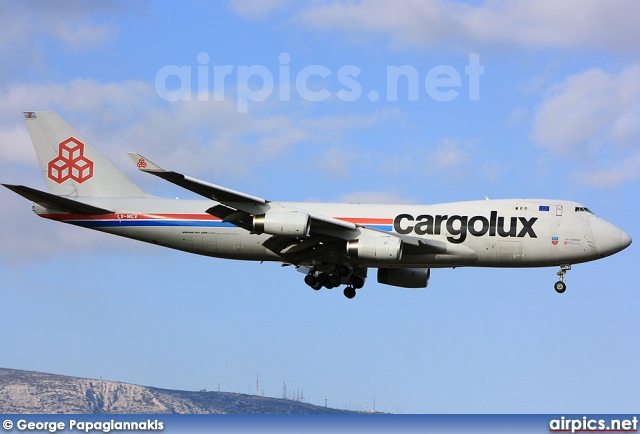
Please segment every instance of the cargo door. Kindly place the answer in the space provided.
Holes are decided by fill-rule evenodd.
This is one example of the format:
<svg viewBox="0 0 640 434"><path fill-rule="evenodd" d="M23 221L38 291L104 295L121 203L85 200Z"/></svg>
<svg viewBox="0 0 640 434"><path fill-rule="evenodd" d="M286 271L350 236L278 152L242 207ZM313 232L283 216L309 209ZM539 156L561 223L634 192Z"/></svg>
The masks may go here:
<svg viewBox="0 0 640 434"><path fill-rule="evenodd" d="M521 241L497 241L497 258L498 262L515 263L522 261L522 246Z"/></svg>

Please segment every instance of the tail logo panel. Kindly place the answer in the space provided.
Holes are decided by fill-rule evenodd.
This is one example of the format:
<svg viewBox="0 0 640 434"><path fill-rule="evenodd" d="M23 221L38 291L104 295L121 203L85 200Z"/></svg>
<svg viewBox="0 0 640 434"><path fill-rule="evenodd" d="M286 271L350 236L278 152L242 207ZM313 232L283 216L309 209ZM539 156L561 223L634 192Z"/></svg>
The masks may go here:
<svg viewBox="0 0 640 434"><path fill-rule="evenodd" d="M143 169L147 167L147 164L144 158L140 158L137 163L137 167L141 169Z"/></svg>
<svg viewBox="0 0 640 434"><path fill-rule="evenodd" d="M69 179L82 183L87 180L93 177L93 170L94 164L91 160L84 156L84 144L71 136L59 144L59 155L48 163L48 177L59 184Z"/></svg>

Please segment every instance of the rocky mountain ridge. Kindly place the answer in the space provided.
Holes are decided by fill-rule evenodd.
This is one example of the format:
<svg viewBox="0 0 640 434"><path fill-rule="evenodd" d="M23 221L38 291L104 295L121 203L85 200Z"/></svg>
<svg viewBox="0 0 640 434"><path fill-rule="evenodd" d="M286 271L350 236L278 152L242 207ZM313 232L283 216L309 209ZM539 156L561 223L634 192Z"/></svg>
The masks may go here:
<svg viewBox="0 0 640 434"><path fill-rule="evenodd" d="M0 368L0 413L11 414L178 414L296 414L349 413L353 412L318 406L296 401L226 392L197 392L162 389L111 381L81 378L29 371Z"/></svg>

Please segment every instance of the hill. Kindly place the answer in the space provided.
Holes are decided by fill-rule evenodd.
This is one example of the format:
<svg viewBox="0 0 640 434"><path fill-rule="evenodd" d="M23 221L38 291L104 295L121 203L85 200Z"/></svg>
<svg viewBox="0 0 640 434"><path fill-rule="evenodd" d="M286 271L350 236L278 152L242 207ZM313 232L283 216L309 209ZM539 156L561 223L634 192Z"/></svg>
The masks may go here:
<svg viewBox="0 0 640 434"><path fill-rule="evenodd" d="M0 413L39 414L59 413L64 414L165 414L169 413L188 414L331 414L352 412L313 405L297 401L225 392L203 392L170 390L111 381L81 378L28 371L0 368Z"/></svg>

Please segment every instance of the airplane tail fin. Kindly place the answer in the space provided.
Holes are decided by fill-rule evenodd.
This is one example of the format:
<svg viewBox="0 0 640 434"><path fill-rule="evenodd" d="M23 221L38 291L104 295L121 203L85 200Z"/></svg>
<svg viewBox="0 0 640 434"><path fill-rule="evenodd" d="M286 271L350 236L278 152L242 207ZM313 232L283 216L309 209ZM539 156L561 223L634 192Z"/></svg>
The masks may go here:
<svg viewBox="0 0 640 434"><path fill-rule="evenodd" d="M146 193L135 184L88 141L56 113L52 112L22 112L50 193L60 196L83 197L144 197Z"/></svg>

